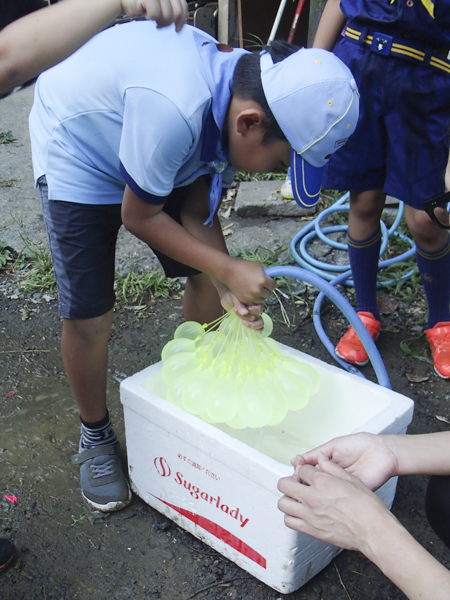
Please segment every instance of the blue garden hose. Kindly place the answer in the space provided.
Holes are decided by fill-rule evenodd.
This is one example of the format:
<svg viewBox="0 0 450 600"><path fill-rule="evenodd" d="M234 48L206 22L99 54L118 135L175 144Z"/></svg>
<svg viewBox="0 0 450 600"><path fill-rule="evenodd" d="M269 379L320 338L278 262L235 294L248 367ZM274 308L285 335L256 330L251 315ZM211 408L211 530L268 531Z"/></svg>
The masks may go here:
<svg viewBox="0 0 450 600"><path fill-rule="evenodd" d="M349 211L349 205L345 204L349 199L348 192L329 208L323 211L313 221L298 232L290 242L290 252L295 261L304 268L298 274L289 275L310 283L320 290L313 309L313 322L318 336L331 356L347 371L362 377L362 373L355 367L336 356L335 348L324 331L321 321L320 312L323 301L326 295L339 307L354 328L364 347L374 368L380 385L390 388L390 383L385 368L375 344L353 308L348 302L335 288L338 284L349 286L353 286L350 265L335 265L316 260L307 253L307 244L316 236L328 245L340 250L347 250L347 244L340 243L330 238L326 234L347 230L347 225L321 227L320 223L333 212L342 211ZM416 251L415 244L406 236L396 231L404 213L404 204L400 202L396 218L392 226L388 230L383 221L380 221L382 236L380 255L386 250L390 236L395 235L403 239L409 243L410 249L395 258L379 262L378 268L384 268L394 263L407 260L414 255ZM405 280L410 279L414 271L413 269L398 279ZM316 277L313 281L305 278L305 272L309 272ZM389 286L394 280L380 282L378 286ZM272 269L266 269L267 274L272 274ZM331 294L330 288L335 291ZM279 267L282 269L290 267Z"/></svg>
<svg viewBox="0 0 450 600"><path fill-rule="evenodd" d="M338 273L349 271L346 278L340 279L339 283L348 286L354 286L350 278L350 265L334 265L319 261L310 256L307 250L307 244L316 236L328 245L341 250L347 250L347 244L340 243L330 238L326 234L347 230L347 225L320 227L322 221L334 212L349 211L349 205L345 204L349 198L348 192L331 206L323 211L310 223L299 231L292 239L290 245L290 252L295 261L301 266L332 282ZM397 262L404 261L415 255L415 244L406 236L396 231L404 212L403 204L401 201L396 218L392 226L388 230L383 221L380 221L382 236L380 256L385 252L390 237L394 235L403 239L410 245L410 249L397 257L379 263L379 268L384 268ZM411 278L413 270L398 279L407 280ZM378 283L383 287L393 284L393 280Z"/></svg>
<svg viewBox="0 0 450 600"><path fill-rule="evenodd" d="M376 346L370 335L354 309L350 304L334 286L318 275L306 269L293 266L280 266L265 269L265 273L271 277L292 277L310 284L320 290L322 297L326 296L338 307L354 328L362 343L369 357L380 385L389 389L391 389L390 381L386 369ZM344 363L346 370L360 377L365 377L354 366ZM320 314L316 315L316 302L313 314L314 323L317 331L318 324L322 327L320 321ZM327 345L319 334L321 340L332 355L336 359L333 345L331 352L329 339ZM349 273L345 273L346 278Z"/></svg>

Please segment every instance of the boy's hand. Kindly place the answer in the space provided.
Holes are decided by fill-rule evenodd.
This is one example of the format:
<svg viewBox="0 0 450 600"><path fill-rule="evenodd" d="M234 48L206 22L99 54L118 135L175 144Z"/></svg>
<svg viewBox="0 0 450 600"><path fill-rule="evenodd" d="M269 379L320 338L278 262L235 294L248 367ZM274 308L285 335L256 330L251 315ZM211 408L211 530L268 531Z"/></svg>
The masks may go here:
<svg viewBox="0 0 450 600"><path fill-rule="evenodd" d="M187 3L183 0L121 0L122 9L125 14L132 17L142 15L147 19L156 21L158 28L167 26L174 22L178 33L181 30L187 19L188 13Z"/></svg>
<svg viewBox="0 0 450 600"><path fill-rule="evenodd" d="M234 294L223 283L216 279L212 279L219 295L222 307L228 312L233 311L237 316L243 320L243 324L251 329L258 331L263 331L264 323L261 317L264 307L262 304L257 305L247 306L238 300Z"/></svg>
<svg viewBox="0 0 450 600"><path fill-rule="evenodd" d="M224 286L220 291L220 297L223 308L228 311L234 311L237 316L242 319L244 325L256 331L262 331L264 326L264 322L261 316L264 309L263 304L248 306L242 303Z"/></svg>
<svg viewBox="0 0 450 600"><path fill-rule="evenodd" d="M246 307L263 304L265 300L275 288L275 281L264 273L264 267L261 263L250 261L243 261L234 259L223 281L235 297Z"/></svg>

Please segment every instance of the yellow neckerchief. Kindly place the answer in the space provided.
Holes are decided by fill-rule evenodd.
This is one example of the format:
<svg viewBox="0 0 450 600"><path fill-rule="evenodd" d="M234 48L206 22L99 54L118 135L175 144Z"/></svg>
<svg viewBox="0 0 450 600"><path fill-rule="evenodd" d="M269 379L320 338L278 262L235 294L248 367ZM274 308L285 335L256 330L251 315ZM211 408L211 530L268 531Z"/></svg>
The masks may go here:
<svg viewBox="0 0 450 600"><path fill-rule="evenodd" d="M433 19L435 18L434 13L434 0L421 0L422 3L425 8ZM395 0L390 0L390 4L394 4Z"/></svg>

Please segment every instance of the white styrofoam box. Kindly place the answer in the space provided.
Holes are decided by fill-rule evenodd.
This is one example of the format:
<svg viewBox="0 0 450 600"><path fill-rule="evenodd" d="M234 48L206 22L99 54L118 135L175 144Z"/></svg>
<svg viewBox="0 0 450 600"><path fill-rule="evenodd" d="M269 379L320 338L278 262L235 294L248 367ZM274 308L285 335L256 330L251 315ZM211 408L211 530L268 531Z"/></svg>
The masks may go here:
<svg viewBox="0 0 450 600"><path fill-rule="evenodd" d="M297 453L306 451L337 436L359 431L378 433L405 433L413 414L413 402L406 397L298 351L282 346L283 350L314 367L320 376L321 386L304 409L290 413L278 427L234 430L225 425L211 425L164 400L143 387L142 383L161 371L161 361L121 382L121 400L123 404L130 480L134 491L146 502L260 580L280 592L286 594L297 590L329 563L340 549L294 531L286 527L277 505L280 494L276 488L279 478L293 474L290 459ZM395 495L396 478L392 478L378 492L390 509Z"/></svg>

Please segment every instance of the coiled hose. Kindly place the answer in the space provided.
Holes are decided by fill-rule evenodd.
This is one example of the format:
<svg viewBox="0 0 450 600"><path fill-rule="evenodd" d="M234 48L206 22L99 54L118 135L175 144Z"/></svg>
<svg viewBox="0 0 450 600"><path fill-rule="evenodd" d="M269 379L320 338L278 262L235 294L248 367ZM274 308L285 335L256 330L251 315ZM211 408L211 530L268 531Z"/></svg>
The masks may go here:
<svg viewBox="0 0 450 600"><path fill-rule="evenodd" d="M321 227L321 222L334 212L350 211L348 192L331 206L325 210L293 237L290 244L290 252L295 261L303 268L295 267L273 267L265 270L269 276L285 276L294 277L309 283L320 290L313 309L313 323L319 338L331 356L347 371L361 377L365 377L357 368L336 356L334 347L323 329L320 312L325 295L338 307L356 331L368 355L376 374L379 384L390 389L391 385L383 362L374 342L351 305L335 288L339 284L353 287L350 265L333 265L313 258L307 251L307 244L316 236L324 243L334 248L347 251L347 245L331 239L327 234L334 233L347 230L347 225L337 225ZM403 216L404 210L404 204L400 201L397 215L392 226L388 229L383 221L380 221L382 236L380 256L386 251L390 236L394 235L406 241L410 246L409 250L394 258L379 262L378 268L384 268L397 262L404 261L415 255L415 244L405 235L396 230ZM413 269L395 281L410 279L414 271ZM379 282L380 287L391 285L395 280Z"/></svg>

